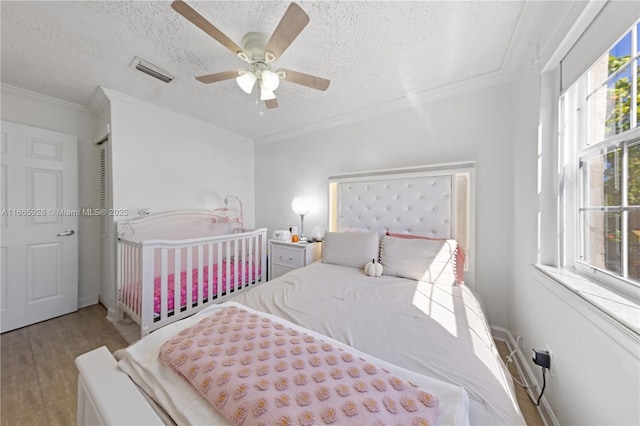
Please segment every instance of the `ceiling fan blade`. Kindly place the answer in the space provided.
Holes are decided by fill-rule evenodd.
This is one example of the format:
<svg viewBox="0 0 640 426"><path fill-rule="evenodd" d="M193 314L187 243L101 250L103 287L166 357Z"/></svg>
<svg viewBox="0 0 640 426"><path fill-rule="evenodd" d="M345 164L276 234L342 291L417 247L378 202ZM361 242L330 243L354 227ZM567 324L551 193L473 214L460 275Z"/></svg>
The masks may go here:
<svg viewBox="0 0 640 426"><path fill-rule="evenodd" d="M227 80L238 77L239 73L236 69L231 71L227 71L206 75L201 76L197 76L196 79L201 82L207 84Z"/></svg>
<svg viewBox="0 0 640 426"><path fill-rule="evenodd" d="M172 2L171 7L180 14L210 36L220 43L229 50L235 54L244 50L230 39L206 19L182 0L177 0Z"/></svg>
<svg viewBox="0 0 640 426"><path fill-rule="evenodd" d="M276 72L282 80L301 85L319 90L324 91L328 88L330 84L330 80L315 76L299 72L283 69L281 69Z"/></svg>
<svg viewBox="0 0 640 426"><path fill-rule="evenodd" d="M268 109L277 108L278 106L278 104L277 99L270 99L272 100L268 100L264 101L266 106Z"/></svg>
<svg viewBox="0 0 640 426"><path fill-rule="evenodd" d="M306 26L310 19L303 9L295 3L291 3L265 46L265 50L274 56L265 55L270 63L277 60Z"/></svg>

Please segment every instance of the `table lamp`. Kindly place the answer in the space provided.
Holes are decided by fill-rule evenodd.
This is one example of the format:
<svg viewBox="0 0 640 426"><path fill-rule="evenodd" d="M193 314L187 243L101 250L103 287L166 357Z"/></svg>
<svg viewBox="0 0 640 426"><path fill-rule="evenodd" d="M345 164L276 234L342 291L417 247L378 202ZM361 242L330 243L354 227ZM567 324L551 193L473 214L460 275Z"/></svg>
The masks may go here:
<svg viewBox="0 0 640 426"><path fill-rule="evenodd" d="M310 212L312 208L312 200L306 197L300 196L294 198L291 204L292 210L298 215L300 215L301 224L300 229L300 241L306 241L306 238L304 236L304 231L303 226L304 216Z"/></svg>

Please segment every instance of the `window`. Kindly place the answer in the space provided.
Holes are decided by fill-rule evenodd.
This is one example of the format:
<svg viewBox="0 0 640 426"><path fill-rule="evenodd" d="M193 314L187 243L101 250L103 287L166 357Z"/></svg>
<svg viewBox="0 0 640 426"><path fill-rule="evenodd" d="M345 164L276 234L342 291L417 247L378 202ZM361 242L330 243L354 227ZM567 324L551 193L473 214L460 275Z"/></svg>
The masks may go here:
<svg viewBox="0 0 640 426"><path fill-rule="evenodd" d="M564 195L566 199L573 198L573 213L576 231L575 264L576 269L593 273L615 283L619 289L629 285L640 286L640 100L638 89L640 82L640 22L636 22L617 42L594 63L560 98L561 154L565 156L565 176L575 176L577 185L570 185L573 193ZM565 245L572 244L565 239Z"/></svg>

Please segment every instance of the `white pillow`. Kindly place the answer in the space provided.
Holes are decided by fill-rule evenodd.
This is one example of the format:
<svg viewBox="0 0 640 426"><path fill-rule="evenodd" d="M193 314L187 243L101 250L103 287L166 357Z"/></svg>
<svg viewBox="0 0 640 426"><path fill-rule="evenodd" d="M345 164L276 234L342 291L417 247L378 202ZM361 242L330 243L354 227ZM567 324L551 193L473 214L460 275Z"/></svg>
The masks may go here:
<svg viewBox="0 0 640 426"><path fill-rule="evenodd" d="M379 254L379 235L375 232L368 232L364 233L358 232L326 232L323 242L323 255L322 262L326 263L353 267L358 268L363 268L366 263L378 258Z"/></svg>
<svg viewBox="0 0 640 426"><path fill-rule="evenodd" d="M455 252L457 245L456 240L437 241L433 240L400 238L385 236L382 243L380 261L384 268L384 274L437 284L454 285L456 281L454 266Z"/></svg>

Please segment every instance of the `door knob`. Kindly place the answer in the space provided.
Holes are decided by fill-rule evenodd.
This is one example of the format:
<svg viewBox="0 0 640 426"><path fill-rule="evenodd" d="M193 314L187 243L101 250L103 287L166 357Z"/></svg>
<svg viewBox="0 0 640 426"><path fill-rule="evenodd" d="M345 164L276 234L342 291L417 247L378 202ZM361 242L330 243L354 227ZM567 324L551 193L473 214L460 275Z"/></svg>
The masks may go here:
<svg viewBox="0 0 640 426"><path fill-rule="evenodd" d="M75 231L73 230L67 230L63 232L57 234L57 236L70 236L75 234Z"/></svg>

